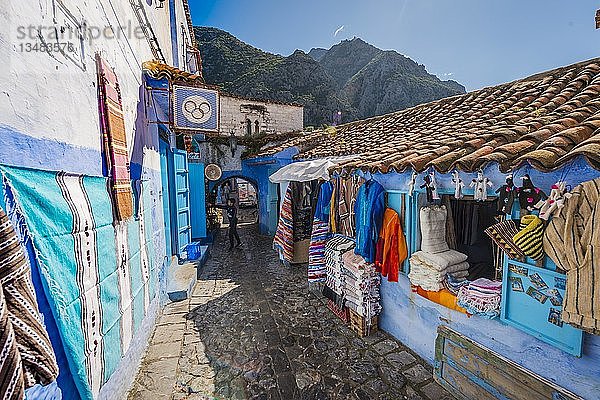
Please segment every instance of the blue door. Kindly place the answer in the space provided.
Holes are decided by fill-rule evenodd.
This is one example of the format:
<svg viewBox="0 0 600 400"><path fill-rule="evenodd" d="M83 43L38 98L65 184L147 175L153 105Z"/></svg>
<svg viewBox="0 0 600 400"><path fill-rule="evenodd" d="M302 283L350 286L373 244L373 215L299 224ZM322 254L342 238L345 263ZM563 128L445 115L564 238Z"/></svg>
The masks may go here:
<svg viewBox="0 0 600 400"><path fill-rule="evenodd" d="M191 221L191 230L193 239L205 238L207 234L206 231L206 195L205 191L204 164L197 162L191 162L189 165L190 198L191 209L190 207Z"/></svg>
<svg viewBox="0 0 600 400"><path fill-rule="evenodd" d="M170 195L169 184L169 172L168 174L169 166L169 145L161 139L159 148L160 154L161 177L162 191L161 195L163 208L163 216L165 228L166 255L170 257L173 253L171 229Z"/></svg>
<svg viewBox="0 0 600 400"><path fill-rule="evenodd" d="M170 176L171 189L171 203L173 207L171 210L171 219L173 236L172 240L173 248L179 256L182 256L191 240L190 196L189 183L189 176L187 153L183 150L173 149L171 153L171 164L172 167L169 172Z"/></svg>

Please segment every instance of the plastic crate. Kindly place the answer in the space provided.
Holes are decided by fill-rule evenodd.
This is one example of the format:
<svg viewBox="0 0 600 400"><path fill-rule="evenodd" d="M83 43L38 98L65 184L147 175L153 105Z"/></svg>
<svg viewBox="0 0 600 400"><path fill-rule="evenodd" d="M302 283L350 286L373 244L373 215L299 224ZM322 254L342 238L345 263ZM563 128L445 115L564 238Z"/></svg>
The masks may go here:
<svg viewBox="0 0 600 400"><path fill-rule="evenodd" d="M364 337L370 334L378 331L378 316L371 317L371 324L369 325L366 318L360 315L351 309L348 309L349 317L349 327L360 337Z"/></svg>
<svg viewBox="0 0 600 400"><path fill-rule="evenodd" d="M186 248L187 254L187 259L190 260L196 260L200 258L202 256L201 247L202 246L200 242L196 241L197 242L192 242L188 244Z"/></svg>

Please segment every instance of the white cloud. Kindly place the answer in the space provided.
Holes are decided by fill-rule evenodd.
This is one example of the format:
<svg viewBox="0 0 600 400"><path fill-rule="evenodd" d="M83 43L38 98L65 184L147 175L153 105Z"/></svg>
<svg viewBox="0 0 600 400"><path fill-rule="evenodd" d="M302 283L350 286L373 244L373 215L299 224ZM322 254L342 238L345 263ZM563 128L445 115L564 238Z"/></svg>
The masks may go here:
<svg viewBox="0 0 600 400"><path fill-rule="evenodd" d="M345 26L343 25L340 26L340 27L336 29L333 36L336 37L338 34L339 33L343 31Z"/></svg>
<svg viewBox="0 0 600 400"><path fill-rule="evenodd" d="M453 72L448 72L450 73L444 73L443 76L447 76L448 77L453 75Z"/></svg>

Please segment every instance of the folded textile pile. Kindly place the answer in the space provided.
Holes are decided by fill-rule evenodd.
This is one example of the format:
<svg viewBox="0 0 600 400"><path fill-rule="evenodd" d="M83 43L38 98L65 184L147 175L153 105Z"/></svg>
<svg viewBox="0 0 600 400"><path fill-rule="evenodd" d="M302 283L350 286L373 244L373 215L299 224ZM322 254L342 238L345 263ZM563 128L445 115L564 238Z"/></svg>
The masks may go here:
<svg viewBox="0 0 600 400"><path fill-rule="evenodd" d="M446 224L447 208L443 206L437 206L423 207L420 211L421 243L421 250L414 253L410 258L410 269L409 278L412 285L418 286L427 291L438 291L444 288L444 280L448 274L455 280L464 280L468 275L469 265L466 261L468 257L464 254L449 248L446 242Z"/></svg>
<svg viewBox="0 0 600 400"><path fill-rule="evenodd" d="M492 319L499 315L501 298L501 282L497 281L492 281L485 278L480 278L460 288L458 294L458 305L466 309L469 314L475 314L483 317Z"/></svg>
<svg viewBox="0 0 600 400"><path fill-rule="evenodd" d="M373 264L367 263L364 258L351 252L346 252L343 256L343 269L342 271L344 284L343 293L346 306L365 318L370 321L372 317L378 315L381 311L379 290L381 281L380 275Z"/></svg>
<svg viewBox="0 0 600 400"><path fill-rule="evenodd" d="M410 261L411 269L409 275L409 279L413 285L422 287L425 290L432 291L436 291L440 290L444 287L443 283L447 274L458 280L466 278L468 274L469 265L466 261L468 257L464 254L453 250L448 250L441 253L434 254L421 251L416 252L411 256Z"/></svg>
<svg viewBox="0 0 600 400"><path fill-rule="evenodd" d="M444 288L454 295L458 295L460 288L470 283L469 281L463 278L454 278L452 275L448 274L444 280L443 283Z"/></svg>
<svg viewBox="0 0 600 400"><path fill-rule="evenodd" d="M327 241L325 248L325 258L327 273L326 286L338 296L334 299L339 307L343 306L342 293L343 293L344 283L342 275L342 271L344 267L342 255L355 247L355 243L353 240L341 235L334 235L331 239Z"/></svg>

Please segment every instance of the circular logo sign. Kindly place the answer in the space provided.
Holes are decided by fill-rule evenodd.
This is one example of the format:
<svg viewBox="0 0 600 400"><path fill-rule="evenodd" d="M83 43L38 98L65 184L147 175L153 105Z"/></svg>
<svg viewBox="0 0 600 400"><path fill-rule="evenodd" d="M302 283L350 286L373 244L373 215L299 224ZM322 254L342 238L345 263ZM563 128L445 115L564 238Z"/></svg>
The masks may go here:
<svg viewBox="0 0 600 400"><path fill-rule="evenodd" d="M212 108L210 104L207 99L202 96L198 95L188 96L183 102L182 105L182 111L185 118L194 123L198 124L203 123L209 120L212 114Z"/></svg>

